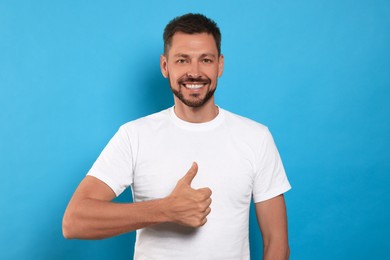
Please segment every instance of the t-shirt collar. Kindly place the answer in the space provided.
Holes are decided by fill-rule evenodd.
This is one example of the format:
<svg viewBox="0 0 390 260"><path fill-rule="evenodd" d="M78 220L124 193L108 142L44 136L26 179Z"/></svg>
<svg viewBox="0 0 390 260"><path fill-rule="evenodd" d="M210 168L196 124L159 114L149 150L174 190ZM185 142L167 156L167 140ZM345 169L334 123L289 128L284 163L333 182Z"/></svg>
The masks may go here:
<svg viewBox="0 0 390 260"><path fill-rule="evenodd" d="M217 127L222 123L224 116L224 110L217 106L219 111L218 115L213 119L210 121L202 123L193 123L180 119L176 114L174 110L174 106L170 108L169 109L169 113L171 118L175 125L179 126L179 127L187 130L198 131L204 131L211 130Z"/></svg>

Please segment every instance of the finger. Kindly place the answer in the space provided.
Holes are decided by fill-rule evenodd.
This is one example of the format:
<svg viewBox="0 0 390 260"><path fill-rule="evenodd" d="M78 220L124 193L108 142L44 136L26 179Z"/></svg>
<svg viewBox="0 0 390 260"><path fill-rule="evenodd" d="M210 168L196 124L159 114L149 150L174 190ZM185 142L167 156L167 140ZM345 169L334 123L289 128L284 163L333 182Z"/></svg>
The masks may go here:
<svg viewBox="0 0 390 260"><path fill-rule="evenodd" d="M196 190L200 192L198 193L200 193L205 197L203 198L207 198L211 197L212 193L211 189L207 187L204 188L201 188Z"/></svg>
<svg viewBox="0 0 390 260"><path fill-rule="evenodd" d="M204 218L196 220L192 225L189 226L193 227L200 227L204 225L207 221L207 219L205 216Z"/></svg>
<svg viewBox="0 0 390 260"><path fill-rule="evenodd" d="M205 217L210 214L211 210L211 209L209 206L205 211L204 215L205 213Z"/></svg>
<svg viewBox="0 0 390 260"><path fill-rule="evenodd" d="M211 203L211 199L210 198L200 203L198 203L198 208L200 212L205 213L207 212L208 208L210 208Z"/></svg>
<svg viewBox="0 0 390 260"><path fill-rule="evenodd" d="M207 218L204 218L201 222L200 226L204 226L206 224L207 220Z"/></svg>
<svg viewBox="0 0 390 260"><path fill-rule="evenodd" d="M211 205L212 201L212 200L210 197L206 202L208 207Z"/></svg>
<svg viewBox="0 0 390 260"><path fill-rule="evenodd" d="M208 208L205 213L204 217L200 220L200 226L202 226L206 224L207 220L207 215L212 211L210 210L212 209Z"/></svg>
<svg viewBox="0 0 390 260"><path fill-rule="evenodd" d="M196 162L194 162L191 167L186 174L186 176L185 174L181 180L181 181L186 184L191 185L192 181L196 175L198 170L198 166Z"/></svg>

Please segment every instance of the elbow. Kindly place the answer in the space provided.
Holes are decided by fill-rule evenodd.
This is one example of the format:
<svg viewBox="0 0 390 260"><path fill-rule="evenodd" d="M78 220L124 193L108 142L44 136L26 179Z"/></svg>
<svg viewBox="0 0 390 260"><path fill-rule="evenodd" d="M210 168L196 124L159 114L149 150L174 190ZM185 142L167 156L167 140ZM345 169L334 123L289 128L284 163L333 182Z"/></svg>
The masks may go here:
<svg viewBox="0 0 390 260"><path fill-rule="evenodd" d="M264 255L263 259L279 259L288 260L290 256L290 249L288 243L278 242L278 243L274 241L274 243L265 243L264 246Z"/></svg>
<svg viewBox="0 0 390 260"><path fill-rule="evenodd" d="M72 234L70 230L65 226L63 224L62 229L62 233L64 238L67 239L71 239L75 238Z"/></svg>
<svg viewBox="0 0 390 260"><path fill-rule="evenodd" d="M69 239L73 239L74 237L72 233L70 221L68 216L66 215L65 215L62 222L62 233L64 238Z"/></svg>
<svg viewBox="0 0 390 260"><path fill-rule="evenodd" d="M286 251L286 258L284 259L289 259L290 255L290 249L288 245L287 246L285 253Z"/></svg>
<svg viewBox="0 0 390 260"><path fill-rule="evenodd" d="M282 253L283 251L283 256L284 258L282 259L289 259L290 255L290 248L288 242L287 242L282 245L280 245L279 249Z"/></svg>
<svg viewBox="0 0 390 260"><path fill-rule="evenodd" d="M63 218L62 223L62 233L64 238L68 239L72 239L77 238L77 231L75 217L70 212L66 211Z"/></svg>
<svg viewBox="0 0 390 260"><path fill-rule="evenodd" d="M290 249L288 244L278 247L278 251L280 252L280 259L283 259L288 260L290 256Z"/></svg>

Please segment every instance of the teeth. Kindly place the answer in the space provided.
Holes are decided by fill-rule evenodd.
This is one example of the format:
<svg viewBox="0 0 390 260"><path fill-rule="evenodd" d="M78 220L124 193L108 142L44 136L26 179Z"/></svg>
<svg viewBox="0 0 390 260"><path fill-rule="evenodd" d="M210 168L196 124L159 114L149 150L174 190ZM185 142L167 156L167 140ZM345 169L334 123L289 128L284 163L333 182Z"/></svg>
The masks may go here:
<svg viewBox="0 0 390 260"><path fill-rule="evenodd" d="M187 83L186 88L193 89L198 89L204 86L202 85L204 84L198 84L200 85L196 84L194 84L188 85Z"/></svg>

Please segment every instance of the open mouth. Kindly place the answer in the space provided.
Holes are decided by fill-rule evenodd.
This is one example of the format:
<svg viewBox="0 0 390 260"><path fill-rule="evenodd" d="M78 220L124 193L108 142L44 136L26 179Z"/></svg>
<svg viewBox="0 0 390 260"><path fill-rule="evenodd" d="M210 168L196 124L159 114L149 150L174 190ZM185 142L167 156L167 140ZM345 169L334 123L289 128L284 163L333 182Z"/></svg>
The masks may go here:
<svg viewBox="0 0 390 260"><path fill-rule="evenodd" d="M204 79L198 79L188 78L189 77L182 79L178 82L181 86L186 88L188 89L195 90L200 89L205 86L209 84L210 84L210 80L206 78Z"/></svg>
<svg viewBox="0 0 390 260"><path fill-rule="evenodd" d="M199 89L206 85L206 83L201 83L203 84L197 83L199 84L190 83L192 84L182 84L183 86L189 89Z"/></svg>

